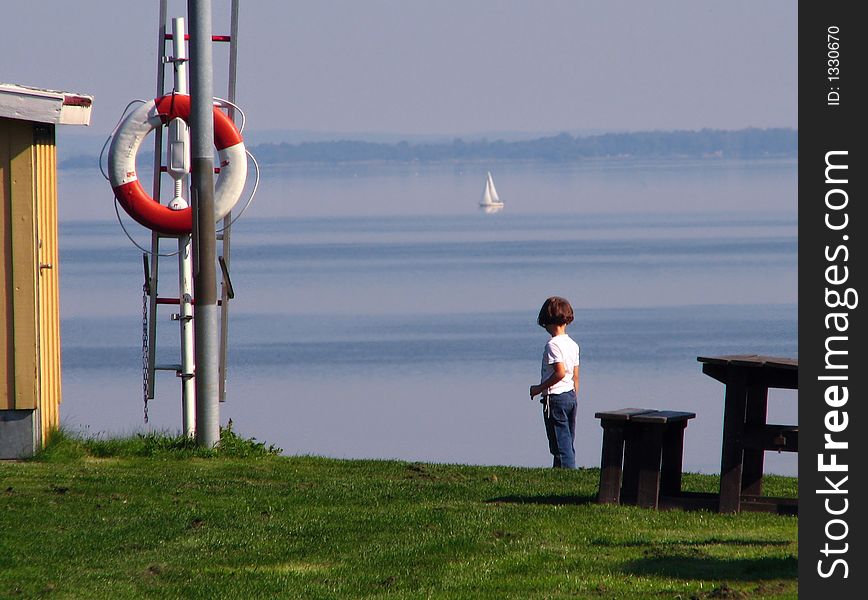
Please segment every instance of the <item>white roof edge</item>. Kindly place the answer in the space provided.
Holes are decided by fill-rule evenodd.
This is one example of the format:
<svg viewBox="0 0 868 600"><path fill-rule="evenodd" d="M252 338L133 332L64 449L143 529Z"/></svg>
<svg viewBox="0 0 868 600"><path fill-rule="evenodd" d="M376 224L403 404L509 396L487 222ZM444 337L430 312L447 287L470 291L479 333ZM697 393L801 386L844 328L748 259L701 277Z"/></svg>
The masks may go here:
<svg viewBox="0 0 868 600"><path fill-rule="evenodd" d="M94 96L78 93L44 89L13 84L0 83L0 117L30 121L59 124L82 125L89 125Z"/></svg>

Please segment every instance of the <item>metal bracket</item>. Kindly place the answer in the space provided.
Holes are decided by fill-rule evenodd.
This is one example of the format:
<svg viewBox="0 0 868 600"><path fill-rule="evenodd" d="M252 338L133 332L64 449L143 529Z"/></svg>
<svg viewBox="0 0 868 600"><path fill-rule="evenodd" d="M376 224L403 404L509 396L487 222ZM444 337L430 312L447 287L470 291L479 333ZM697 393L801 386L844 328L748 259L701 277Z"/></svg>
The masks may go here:
<svg viewBox="0 0 868 600"><path fill-rule="evenodd" d="M225 260L223 256L219 256L218 260L222 273L224 282L226 283L227 289L227 299L234 299L235 296L234 291L230 277L228 267Z"/></svg>
<svg viewBox="0 0 868 600"><path fill-rule="evenodd" d="M147 295L150 296L151 294L151 280L148 256L145 252L142 255L143 260L144 274L144 288Z"/></svg>

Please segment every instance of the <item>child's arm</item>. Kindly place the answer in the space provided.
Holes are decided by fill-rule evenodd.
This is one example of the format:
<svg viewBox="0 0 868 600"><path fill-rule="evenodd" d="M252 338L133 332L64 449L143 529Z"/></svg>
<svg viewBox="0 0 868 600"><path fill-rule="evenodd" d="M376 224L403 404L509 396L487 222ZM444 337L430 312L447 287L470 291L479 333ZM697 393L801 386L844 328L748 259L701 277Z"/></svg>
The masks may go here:
<svg viewBox="0 0 868 600"><path fill-rule="evenodd" d="M553 363L553 374L544 381L537 385L530 386L530 396L531 398L543 392L556 383L564 378L566 374L566 369L564 364L560 362Z"/></svg>
<svg viewBox="0 0 868 600"><path fill-rule="evenodd" d="M579 367L580 366L576 365L573 370L573 376L574 388L577 396L578 396L579 386Z"/></svg>

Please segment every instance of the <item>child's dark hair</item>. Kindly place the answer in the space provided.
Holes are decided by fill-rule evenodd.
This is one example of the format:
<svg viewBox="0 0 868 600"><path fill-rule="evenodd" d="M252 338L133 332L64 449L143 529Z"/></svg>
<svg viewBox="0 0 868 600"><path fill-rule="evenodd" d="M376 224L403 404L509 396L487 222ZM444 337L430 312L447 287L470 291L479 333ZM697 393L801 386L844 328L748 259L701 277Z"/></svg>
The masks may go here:
<svg viewBox="0 0 868 600"><path fill-rule="evenodd" d="M561 297L554 296L547 299L540 310L538 317L537 322L542 328L548 325L566 325L571 323L574 319L574 313L569 301Z"/></svg>

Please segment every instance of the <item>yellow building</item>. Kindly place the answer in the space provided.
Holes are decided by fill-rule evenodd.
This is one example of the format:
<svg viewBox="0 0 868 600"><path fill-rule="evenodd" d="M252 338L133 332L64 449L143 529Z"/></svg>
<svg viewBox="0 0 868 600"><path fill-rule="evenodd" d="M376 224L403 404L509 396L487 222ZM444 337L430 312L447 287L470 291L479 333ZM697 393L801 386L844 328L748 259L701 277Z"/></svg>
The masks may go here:
<svg viewBox="0 0 868 600"><path fill-rule="evenodd" d="M57 124L89 125L93 97L87 95L0 84L0 244L3 248L0 263L0 459L29 456L42 447L49 431L59 426L59 406L61 399L61 366L58 273L57 191L55 129Z"/></svg>

